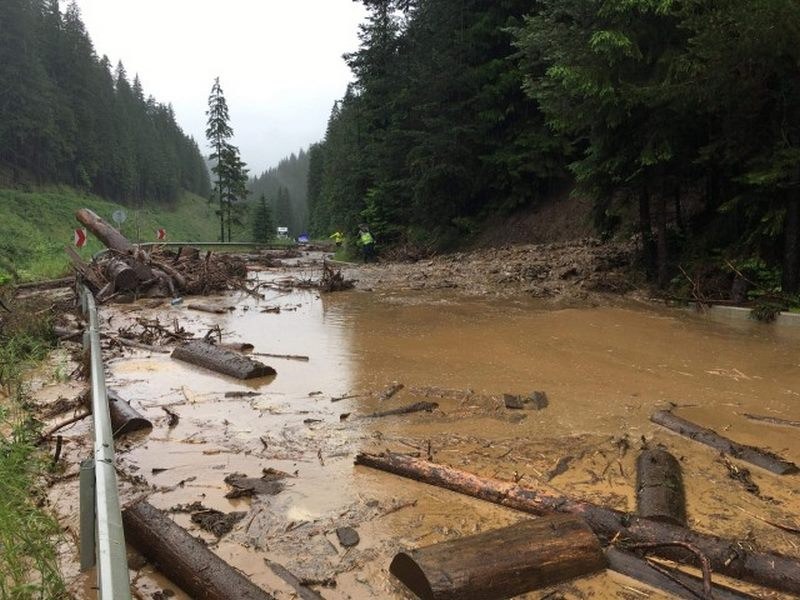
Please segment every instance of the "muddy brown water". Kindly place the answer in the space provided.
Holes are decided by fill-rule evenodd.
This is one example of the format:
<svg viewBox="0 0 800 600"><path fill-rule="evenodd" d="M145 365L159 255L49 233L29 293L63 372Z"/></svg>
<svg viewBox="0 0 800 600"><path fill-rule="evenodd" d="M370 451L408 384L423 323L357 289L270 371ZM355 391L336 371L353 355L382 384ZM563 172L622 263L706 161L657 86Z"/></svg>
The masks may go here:
<svg viewBox="0 0 800 600"><path fill-rule="evenodd" d="M634 510L635 457L641 438L665 444L682 460L691 526L720 535L754 539L763 547L800 556L800 538L763 522L800 523L800 477L779 477L751 467L762 496L751 495L729 475L712 450L671 434L648 422L653 410L675 404L679 414L741 442L767 447L800 464L798 430L749 421L740 414L750 412L800 420L800 332L751 323L718 323L691 313L620 301L608 306L556 309L530 301L474 300L447 293L373 293L358 291L321 296L313 291L267 292L264 302L239 293L203 301L234 309L219 316L188 310L185 305L147 308L147 303L103 308L105 327L114 330L141 316L179 323L199 335L219 324L226 342L250 342L258 353L308 355L309 362L256 357L277 369L277 377L244 383L160 356L138 351L108 360L108 382L156 424L152 432L130 436L117 446L124 502L144 496L162 510L196 501L225 512L248 512L221 540L198 529L186 514L175 514L176 521L209 542L215 552L282 599L294 597L265 566L264 558L280 563L302 579L329 584L314 587L326 598L411 598L387 571L395 552L510 524L527 515L352 464L358 450L432 453L436 459L478 473L556 488L572 496L627 510ZM630 579L606 573L523 597L536 599L555 591L567 598L639 598L663 596ZM277 495L228 500L225 476L238 472L257 478L268 467L291 474ZM76 532L77 479L55 485L50 495L68 531ZM138 597L147 598L166 587L187 598L150 567L131 571ZM514 411L503 407L502 393L523 394L545 390L550 405L542 411ZM436 412L372 419L357 417L422 400L439 402ZM74 464L88 451L85 422L66 431L65 460ZM334 531L341 526L355 527L362 541L354 548L341 548ZM78 576L72 569L71 582L79 597L92 597L91 576ZM548 474L563 457L571 457L567 470L546 482ZM395 381L406 386L388 401L378 396ZM254 391L260 395L236 400L223 397L229 391ZM163 405L181 417L171 429ZM265 306L281 306L280 314L261 313ZM759 597L779 597L773 593L748 588ZM273 272L254 276L275 279L286 275ZM332 402L345 394L359 397Z"/></svg>

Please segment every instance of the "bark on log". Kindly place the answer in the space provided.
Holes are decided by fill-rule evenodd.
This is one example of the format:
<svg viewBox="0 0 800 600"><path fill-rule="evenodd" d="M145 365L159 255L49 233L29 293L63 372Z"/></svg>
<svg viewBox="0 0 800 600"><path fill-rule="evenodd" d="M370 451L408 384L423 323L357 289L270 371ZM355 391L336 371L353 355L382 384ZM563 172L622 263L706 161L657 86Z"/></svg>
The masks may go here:
<svg viewBox="0 0 800 600"><path fill-rule="evenodd" d="M179 250L176 256L176 261L192 261L199 260L200 256L200 251L198 248L189 246L182 246Z"/></svg>
<svg viewBox="0 0 800 600"><path fill-rule="evenodd" d="M114 390L108 389L107 393L112 429L115 438L128 433L145 429L152 429L152 423L137 411ZM91 397L90 393L83 394L83 403L91 410L92 406Z"/></svg>
<svg viewBox="0 0 800 600"><path fill-rule="evenodd" d="M133 249L133 245L117 230L106 222L99 216L89 209L84 208L78 210L75 215L77 220L85 226L108 248L123 254L129 254Z"/></svg>
<svg viewBox="0 0 800 600"><path fill-rule="evenodd" d="M796 473L800 471L796 465L767 450L741 444L719 435L714 431L691 422L675 415L669 411L662 411L655 412L651 417L651 421L690 439L709 446L738 459L760 467L777 474L783 475Z"/></svg>
<svg viewBox="0 0 800 600"><path fill-rule="evenodd" d="M274 597L255 585L241 573L222 560L199 541L171 520L168 516L145 501L140 501L126 508L122 513L126 539L161 570L165 575L191 597L200 600L274 600Z"/></svg>
<svg viewBox="0 0 800 600"><path fill-rule="evenodd" d="M248 379L274 375L276 371L272 368L241 354L201 341L191 341L178 346L173 352L171 357L227 375L240 379Z"/></svg>
<svg viewBox="0 0 800 600"><path fill-rule="evenodd" d="M136 290L140 282L135 270L122 260L115 259L108 262L106 268L106 277L113 285L115 291L127 292Z"/></svg>
<svg viewBox="0 0 800 600"><path fill-rule="evenodd" d="M571 515L555 515L549 517L524 521L505 528L397 554L391 563L390 572L419 597L425 600L455 600L463 598L474 600L493 600L512 597L599 571L607 565L598 539L582 519Z"/></svg>
<svg viewBox="0 0 800 600"><path fill-rule="evenodd" d="M152 423L145 417L136 410L115 391L111 390L107 390L113 435L115 437L136 431L147 429L152 429Z"/></svg>
<svg viewBox="0 0 800 600"><path fill-rule="evenodd" d="M678 525L686 526L686 516L685 495L682 477L681 468L675 457L665 450L658 448L644 450L637 459L637 514L642 517L669 522Z"/></svg>
<svg viewBox="0 0 800 600"><path fill-rule="evenodd" d="M647 561L632 553L611 546L605 549L605 554L608 561L609 569L682 599L691 600L697 600L704 597L702 580L676 569L665 567L660 570ZM719 584L713 584L712 591L714 600L756 600L753 596Z"/></svg>
<svg viewBox="0 0 800 600"><path fill-rule="evenodd" d="M550 493L520 486L514 483L479 476L447 466L396 454L375 455L357 454L356 464L378 469L536 515L558 512L577 514L583 517L596 534L608 540L615 539L617 544L648 544L668 542L685 542L696 548L708 558L714 571L736 578L787 593L800 594L800 559L775 553L759 552L746 542L721 538L667 523L642 518L622 512ZM665 547L653 551L653 555L697 565L696 557L684 551Z"/></svg>

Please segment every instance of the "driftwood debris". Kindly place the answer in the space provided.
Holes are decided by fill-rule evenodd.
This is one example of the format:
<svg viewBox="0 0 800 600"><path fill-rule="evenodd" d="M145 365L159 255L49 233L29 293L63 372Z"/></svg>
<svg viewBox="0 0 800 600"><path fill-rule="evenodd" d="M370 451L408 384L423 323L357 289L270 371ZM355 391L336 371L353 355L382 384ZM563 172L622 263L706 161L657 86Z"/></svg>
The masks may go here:
<svg viewBox="0 0 800 600"><path fill-rule="evenodd" d="M743 416L751 420L762 422L764 422L775 425L793 427L800 427L800 421L794 420L789 420L776 417L744 413Z"/></svg>
<svg viewBox="0 0 800 600"><path fill-rule="evenodd" d="M178 346L172 353L171 357L180 360L233 377L240 379L249 379L275 375L277 371L270 367L241 354L203 341L196 340L186 342Z"/></svg>
<svg viewBox="0 0 800 600"><path fill-rule="evenodd" d="M691 600L696 600L704 598L705 594L702 580L677 569L652 563L630 552L624 551L612 546L605 548L605 553L608 563L609 569L682 599ZM744 593L719 584L714 584L711 588L714 600L756 600L753 596Z"/></svg>
<svg viewBox="0 0 800 600"><path fill-rule="evenodd" d="M393 384L384 389L379 395L379 399L382 401L386 401L390 399L405 387L403 383L393 383Z"/></svg>
<svg viewBox="0 0 800 600"><path fill-rule="evenodd" d="M292 360L304 362L308 362L310 359L308 356L302 355L276 354L272 353L268 353L254 352L253 355L258 356L276 358L288 360Z"/></svg>
<svg viewBox="0 0 800 600"><path fill-rule="evenodd" d="M681 468L676 458L663 448L644 449L637 459L637 481L636 485L637 507L637 514L642 517L669 522L678 525L686 526L686 503Z"/></svg>
<svg viewBox="0 0 800 600"><path fill-rule="evenodd" d="M196 303L187 304L187 309L202 312L213 314L225 314L228 312L226 309L205 304Z"/></svg>
<svg viewBox="0 0 800 600"><path fill-rule="evenodd" d="M735 458L755 465L777 474L782 475L798 473L800 469L794 464L769 451L755 447L741 444L720 435L714 431L691 422L675 415L671 411L661 410L651 415L651 421L683 436L716 449Z"/></svg>
<svg viewBox="0 0 800 600"><path fill-rule="evenodd" d="M356 464L381 470L536 515L558 512L577 514L583 517L595 533L606 541L621 540L627 545L648 544L663 544L652 551L653 555L697 565L698 561L695 555L665 543L679 542L690 545L707 558L713 571L749 582L789 593L800 594L800 559L774 553L757 551L747 542L721 538L664 522L639 517L586 502L581 502L549 492L524 487L512 482L483 477L448 466L397 454L376 455L361 453L356 456Z"/></svg>
<svg viewBox="0 0 800 600"><path fill-rule="evenodd" d="M228 255L215 255L209 252L204 256L195 248L181 248L177 253L160 246L145 249L133 244L118 231L89 209L81 209L76 212L76 219L83 224L108 248L108 252L97 256L91 264L85 263L74 250L68 247L66 251L77 272L97 296L98 301L102 302L121 294L160 297L174 296L178 294L190 295L205 294L215 291L240 287L247 273L245 263L241 258Z"/></svg>
<svg viewBox="0 0 800 600"><path fill-rule="evenodd" d="M541 391L535 391L527 396L516 395L512 394L504 394L503 399L505 407L509 409L526 410L541 410L545 408L549 405L549 401L545 392Z"/></svg>
<svg viewBox="0 0 800 600"><path fill-rule="evenodd" d="M122 512L126 540L151 561L172 581L191 597L206 600L274 600L274 597L252 583L248 578L225 562L185 530L173 522L168 516L145 501L140 501L130 506Z"/></svg>
<svg viewBox="0 0 800 600"><path fill-rule="evenodd" d="M439 407L438 403L432 402L422 401L407 406L389 410L376 412L366 415L366 418L377 418L407 414L418 412L431 412Z"/></svg>
<svg viewBox="0 0 800 600"><path fill-rule="evenodd" d="M320 292L327 293L338 291L343 291L351 289L355 286L355 281L346 279L344 277L341 270L336 270L324 261L322 276L319 283Z"/></svg>
<svg viewBox="0 0 800 600"><path fill-rule="evenodd" d="M294 590L300 600L325 600L324 597L304 584L301 580L282 565L270 560L265 557L264 561L268 568L278 577Z"/></svg>
<svg viewBox="0 0 800 600"><path fill-rule="evenodd" d="M582 519L572 515L554 515L547 517L523 521L508 527L438 544L425 548L398 553L391 563L390 572L419 597L424 600L449 600L458 598L493 599L508 598L605 569L606 562L598 539Z"/></svg>

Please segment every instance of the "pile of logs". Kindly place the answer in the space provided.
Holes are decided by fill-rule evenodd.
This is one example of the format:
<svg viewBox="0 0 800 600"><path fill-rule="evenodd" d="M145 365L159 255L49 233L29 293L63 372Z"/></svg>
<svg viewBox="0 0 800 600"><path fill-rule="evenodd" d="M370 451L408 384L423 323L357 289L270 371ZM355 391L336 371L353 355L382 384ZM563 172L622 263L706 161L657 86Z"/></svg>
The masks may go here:
<svg viewBox="0 0 800 600"><path fill-rule="evenodd" d="M122 295L153 297L175 297L181 295L203 295L216 291L239 287L246 276L246 266L241 258L223 254L201 253L197 248L183 247L174 252L159 246L147 249L134 245L117 230L88 208L76 211L76 218L104 244L108 251L98 256L90 263L84 262L72 248L67 248L68 255L79 277L92 291L99 302L104 302Z"/></svg>
<svg viewBox="0 0 800 600"><path fill-rule="evenodd" d="M800 595L800 559L759 549L747 540L725 539L687 527L686 501L680 463L664 447L644 448L637 461L637 511L631 514L521 484L476 475L460 469L400 454L358 454L356 463L542 517L535 521L523 521L504 529L398 553L389 570L417 596L426 600L465 598L499 600L608 568L680 598L740 600L753 597L712 580L713 572L785 593ZM651 420L684 436L782 476L798 472L797 466L768 451L734 442L710 430L680 418L667 411L657 411ZM691 575L664 560L701 569L702 578Z"/></svg>

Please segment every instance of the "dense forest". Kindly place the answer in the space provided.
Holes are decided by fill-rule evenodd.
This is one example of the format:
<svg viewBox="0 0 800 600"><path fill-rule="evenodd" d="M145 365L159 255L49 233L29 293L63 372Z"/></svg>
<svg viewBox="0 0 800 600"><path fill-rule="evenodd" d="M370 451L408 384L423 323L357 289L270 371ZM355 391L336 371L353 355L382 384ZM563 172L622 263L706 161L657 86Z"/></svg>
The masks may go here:
<svg viewBox="0 0 800 600"><path fill-rule="evenodd" d="M800 4L796 0L363 0L370 14L360 31L360 49L345 57L356 79L332 111L324 140L310 149L309 198L311 227L319 235L338 227L352 232L360 221L367 221L383 242L447 245L470 235L488 215L536 205L565 183L592 200L597 231L606 237L637 234L643 249L643 266L663 286L676 274L678 263L692 258L771 273L786 292L797 292L800 284Z"/></svg>
<svg viewBox="0 0 800 600"><path fill-rule="evenodd" d="M68 184L124 203L145 199L157 202L172 202L182 188L207 197L210 193L209 175L196 142L185 135L177 124L171 106L159 103L151 96L146 96L138 76L131 81L121 62L113 69L106 57L98 58L83 23L77 6L72 2L62 15L57 0L2 0L0 7L0 167L0 173L9 185L27 182Z"/></svg>
<svg viewBox="0 0 800 600"><path fill-rule="evenodd" d="M270 168L262 174L251 179L248 184L248 189L252 198L258 198L263 194L267 198L272 211L272 217L276 226L283 226L288 227L292 236L296 236L308 229L308 214L307 191L309 164L309 154L302 149L296 154L292 153L289 157L282 159L276 167Z"/></svg>

